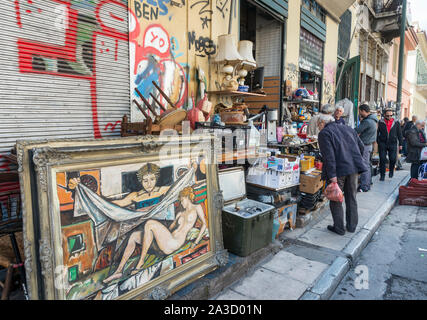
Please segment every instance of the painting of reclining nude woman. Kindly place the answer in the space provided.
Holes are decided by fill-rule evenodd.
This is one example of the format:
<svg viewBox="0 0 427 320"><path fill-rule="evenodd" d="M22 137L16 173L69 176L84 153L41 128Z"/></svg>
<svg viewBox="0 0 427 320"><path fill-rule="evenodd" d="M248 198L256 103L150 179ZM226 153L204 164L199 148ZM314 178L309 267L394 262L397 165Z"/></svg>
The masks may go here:
<svg viewBox="0 0 427 320"><path fill-rule="evenodd" d="M115 299L203 255L210 251L209 222L207 198L206 170L203 159L199 158L192 161L176 160L160 164L151 162L57 173L57 189L61 218L62 243L66 282L66 299Z"/></svg>

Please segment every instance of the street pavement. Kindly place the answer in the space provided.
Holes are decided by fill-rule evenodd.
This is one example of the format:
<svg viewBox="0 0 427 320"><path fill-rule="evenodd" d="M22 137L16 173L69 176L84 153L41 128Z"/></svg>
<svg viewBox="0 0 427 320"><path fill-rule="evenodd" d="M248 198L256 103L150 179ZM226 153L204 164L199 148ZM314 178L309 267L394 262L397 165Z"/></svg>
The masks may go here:
<svg viewBox="0 0 427 320"><path fill-rule="evenodd" d="M305 227L285 231L279 238L284 248L272 257L267 258L252 268L248 275L242 278L228 287L211 300L269 300L290 300L305 299L310 300L329 299L334 291L376 231L383 220L394 205L397 195L399 185L405 184L409 179L409 167L405 165L404 170L396 171L394 178L389 179L387 174L385 182L379 182L379 176L373 177L374 184L370 192L364 193L358 193L359 223L355 233L347 233L343 236L336 235L325 228L333 222L328 205L323 211L318 218ZM405 274L405 266L403 262L400 266L396 261L396 276L400 275L400 278L390 280L390 286L396 286ZM408 236L415 244L422 231L414 229ZM418 271L424 275L422 268ZM349 290L344 288L344 293ZM423 248L427 248L425 243Z"/></svg>
<svg viewBox="0 0 427 320"><path fill-rule="evenodd" d="M366 300L423 300L427 299L427 208L410 206L396 206L387 217L361 255L332 296L333 300L353 299ZM366 271L363 277L359 270Z"/></svg>

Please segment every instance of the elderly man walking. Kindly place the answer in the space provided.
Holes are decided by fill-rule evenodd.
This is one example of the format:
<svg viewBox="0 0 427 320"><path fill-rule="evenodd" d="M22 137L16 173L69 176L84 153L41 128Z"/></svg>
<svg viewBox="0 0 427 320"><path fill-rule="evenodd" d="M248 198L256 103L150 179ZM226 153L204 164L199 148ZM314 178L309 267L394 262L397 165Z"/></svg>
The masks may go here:
<svg viewBox="0 0 427 320"><path fill-rule="evenodd" d="M368 192L371 187L371 162L370 160L373 148L373 144L376 140L377 132L377 126L378 120L375 114L371 114L369 106L365 104L359 105L359 113L362 120L359 126L355 129L364 145L363 158L368 169L367 171L361 174L360 179L360 187L358 191L364 192Z"/></svg>
<svg viewBox="0 0 427 320"><path fill-rule="evenodd" d="M368 170L362 157L364 149L364 145L357 134L355 130L348 126L336 123L333 117L326 115L320 115L318 122L318 126L320 131L318 140L323 162L322 179L327 181L327 183L337 182L339 186L343 191L346 205L346 228L344 225L344 214L343 207L341 202L330 201L330 208L334 222L334 226L328 226L327 229L340 235L344 235L346 230L349 232L355 232L358 222L358 211L356 198L358 182L358 175Z"/></svg>

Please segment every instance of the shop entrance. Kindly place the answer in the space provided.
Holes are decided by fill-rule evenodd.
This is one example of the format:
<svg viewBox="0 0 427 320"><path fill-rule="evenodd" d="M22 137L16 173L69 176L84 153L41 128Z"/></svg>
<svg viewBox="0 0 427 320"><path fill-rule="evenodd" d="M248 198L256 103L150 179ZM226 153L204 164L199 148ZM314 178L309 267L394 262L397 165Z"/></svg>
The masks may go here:
<svg viewBox="0 0 427 320"><path fill-rule="evenodd" d="M254 43L253 50L253 55L257 63L257 67L262 69L262 79L263 77L262 91L266 93L266 97L250 97L244 99L251 114L256 114L265 106L270 109L279 109L280 103L282 97L280 88L280 84L283 78L283 71L284 51L283 49L285 24L284 25L285 18L272 12L258 3L242 0L240 3L240 40L249 40Z"/></svg>

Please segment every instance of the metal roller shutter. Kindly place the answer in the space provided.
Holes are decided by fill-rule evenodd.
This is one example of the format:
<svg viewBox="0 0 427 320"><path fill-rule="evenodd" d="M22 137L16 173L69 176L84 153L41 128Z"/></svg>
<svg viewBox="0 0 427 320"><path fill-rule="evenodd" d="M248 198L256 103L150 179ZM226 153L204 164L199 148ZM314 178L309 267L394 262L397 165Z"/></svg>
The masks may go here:
<svg viewBox="0 0 427 320"><path fill-rule="evenodd" d="M129 89L129 53L127 0L9 0L0 2L0 11L2 15L0 22L0 73L2 78L0 88L0 170L14 169L5 162L3 155L11 150L17 139L50 138L98 138L120 134L120 121L124 114L130 113Z"/></svg>

